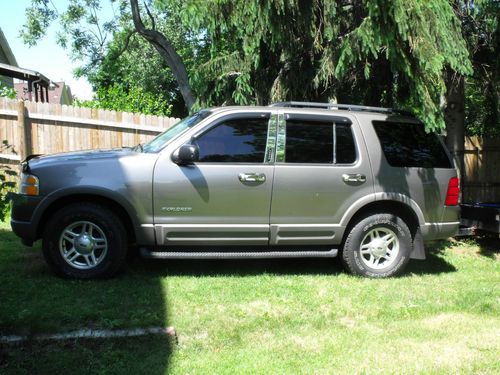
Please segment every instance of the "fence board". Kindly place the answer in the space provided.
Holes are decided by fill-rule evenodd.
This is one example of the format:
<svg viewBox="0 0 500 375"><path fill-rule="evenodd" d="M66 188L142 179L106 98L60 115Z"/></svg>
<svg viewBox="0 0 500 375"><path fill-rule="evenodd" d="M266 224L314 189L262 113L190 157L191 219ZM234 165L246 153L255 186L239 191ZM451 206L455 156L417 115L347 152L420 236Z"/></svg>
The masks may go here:
<svg viewBox="0 0 500 375"><path fill-rule="evenodd" d="M170 126L162 126L163 123L168 124L174 123L177 119L164 118L121 112L84 108L48 103L39 103L24 101L26 112L24 124L31 127L31 153L43 154L80 150L85 149L109 148L131 146L148 141ZM19 154L21 145L23 141L23 129L18 126L18 102L4 98L0 98L0 140L8 140L10 144L14 145L13 149L3 150L2 153L13 154Z"/></svg>
<svg viewBox="0 0 500 375"><path fill-rule="evenodd" d="M462 197L464 202L500 202L500 138L492 138L484 139L480 137L466 137L463 154L464 158L464 166L465 170L462 179L463 193Z"/></svg>

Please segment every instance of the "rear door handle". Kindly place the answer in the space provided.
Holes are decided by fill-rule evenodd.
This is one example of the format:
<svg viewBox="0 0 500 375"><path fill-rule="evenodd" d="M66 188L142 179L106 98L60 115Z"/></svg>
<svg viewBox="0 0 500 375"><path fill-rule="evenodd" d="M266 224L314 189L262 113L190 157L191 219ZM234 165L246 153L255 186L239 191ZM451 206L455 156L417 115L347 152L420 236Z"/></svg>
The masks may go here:
<svg viewBox="0 0 500 375"><path fill-rule="evenodd" d="M362 174L343 174L342 177L343 181L347 183L351 182L358 182L362 183L366 182L366 176Z"/></svg>
<svg viewBox="0 0 500 375"><path fill-rule="evenodd" d="M242 182L264 182L266 181L266 177L265 174L261 173L240 173L238 176L239 180Z"/></svg>

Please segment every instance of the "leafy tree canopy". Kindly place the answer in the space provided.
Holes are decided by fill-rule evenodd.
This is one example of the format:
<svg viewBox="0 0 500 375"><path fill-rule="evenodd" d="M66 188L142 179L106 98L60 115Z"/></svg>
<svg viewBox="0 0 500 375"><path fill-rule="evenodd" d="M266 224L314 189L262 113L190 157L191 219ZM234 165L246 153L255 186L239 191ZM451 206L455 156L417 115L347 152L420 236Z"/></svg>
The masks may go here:
<svg viewBox="0 0 500 375"><path fill-rule="evenodd" d="M234 2L230 0L206 1L186 1L183 6L184 21L193 23L200 30L206 30L210 36L212 57L197 74L210 78L200 90L202 100L219 102L231 92L231 98L235 103L242 104L286 100L329 100L363 102L367 104L395 104L415 110L431 130L444 127L440 100L445 91L443 72L446 66L461 74L470 74L472 70L458 20L448 1L395 0L390 2L374 0L356 1L317 0L313 1L256 1Z"/></svg>
<svg viewBox="0 0 500 375"><path fill-rule="evenodd" d="M500 134L500 38L500 2L491 0L477 0L473 2L465 1L456 2L455 10L462 24L462 32L467 43L473 66L473 75L468 77L465 88L465 118L467 126L467 132L472 135L494 136Z"/></svg>
<svg viewBox="0 0 500 375"><path fill-rule="evenodd" d="M191 88L197 99L197 106L229 104L267 104L272 101L291 100L337 101L402 107L414 110L430 129L444 128L441 100L446 88L443 73L447 68L465 76L473 73L467 46L462 34L462 26L449 1L396 0L389 2L378 0L286 0L252 0L244 1L222 0L155 0L139 4L144 26L140 34L150 31L159 32L181 57L188 73ZM114 20L99 21L99 0L71 0L67 11L61 13L51 12L49 0L32 0L23 34L27 43L36 42L42 35L47 23L59 20L63 30L60 40L61 45L69 47L74 57L81 58L84 63L79 73L88 76L96 88L127 92L133 87L140 87L144 92L163 93L162 99L174 105L181 102L174 86L180 81L168 78L169 65L156 39L150 37L146 42L137 35L138 28L131 20L131 1L112 1L118 11Z"/></svg>
<svg viewBox="0 0 500 375"><path fill-rule="evenodd" d="M176 80L171 70L152 45L139 35L132 22L129 2L124 0L70 0L67 9L56 9L49 0L33 0L30 7L26 10L27 21L21 33L25 43L32 45L42 38L49 24L58 21L60 28L57 37L58 44L67 49L74 60L81 62L80 66L75 72L75 76L86 76L96 92L95 98L90 101L78 101L77 104L87 106L147 113L155 110L157 114L184 117L187 113ZM190 33L189 29L182 27L179 17L168 4L160 10L155 7L153 2L148 1L142 9L146 25L154 23L154 27L166 36L176 50L182 57L186 66L193 68L196 59L202 58L204 41ZM104 5L113 7L114 19L102 19L102 9ZM155 13L154 19L151 12Z"/></svg>

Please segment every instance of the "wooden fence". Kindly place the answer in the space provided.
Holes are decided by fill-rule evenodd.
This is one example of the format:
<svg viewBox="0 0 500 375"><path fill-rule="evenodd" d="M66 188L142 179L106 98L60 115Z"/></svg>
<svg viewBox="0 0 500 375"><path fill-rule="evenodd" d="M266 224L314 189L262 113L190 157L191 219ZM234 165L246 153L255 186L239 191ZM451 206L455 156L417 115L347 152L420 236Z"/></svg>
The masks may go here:
<svg viewBox="0 0 500 375"><path fill-rule="evenodd" d="M56 104L16 101L0 98L0 141L7 140L13 147L2 151L0 157L4 160L20 161L28 154L45 154L86 149L107 148L130 146L146 142L175 123L177 119L171 118L87 108L83 108Z"/></svg>
<svg viewBox="0 0 500 375"><path fill-rule="evenodd" d="M462 200L465 202L500 202L500 138L493 138L483 139L479 137L466 137L464 151L464 166L465 170L462 174L462 185L463 189Z"/></svg>

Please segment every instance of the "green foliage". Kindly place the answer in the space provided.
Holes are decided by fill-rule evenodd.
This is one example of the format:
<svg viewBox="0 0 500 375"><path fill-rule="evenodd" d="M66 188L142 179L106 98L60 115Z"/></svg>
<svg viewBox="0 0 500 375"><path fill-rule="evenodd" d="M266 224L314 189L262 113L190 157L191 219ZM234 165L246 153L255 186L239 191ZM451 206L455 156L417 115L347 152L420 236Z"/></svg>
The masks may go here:
<svg viewBox="0 0 500 375"><path fill-rule="evenodd" d="M397 72L401 85L409 91L408 97L399 96L398 101L406 107L411 105L430 130L444 129L444 121L439 103L446 90L443 72L448 67L461 74L471 74L472 70L464 40L461 35L460 25L448 1L424 2L420 0L389 1L367 0L363 3L367 13L361 22L343 41L340 47L340 53L335 73L337 77L345 76L354 64L362 63L366 60L377 61L382 55L388 62L392 72ZM370 66L365 64L365 77L370 75Z"/></svg>
<svg viewBox="0 0 500 375"><path fill-rule="evenodd" d="M467 126L466 130L468 135L474 135L488 137L496 137L500 136L500 124L498 121L498 105L499 107L498 101L495 103L491 103L491 99L488 94L488 87L476 74L468 80L465 90L465 115ZM497 114L494 113L496 107Z"/></svg>
<svg viewBox="0 0 500 375"><path fill-rule="evenodd" d="M270 101L289 100L336 100L374 105L396 105L415 110L430 129L444 128L440 99L446 90L442 72L448 67L461 74L470 74L472 70L458 21L449 2L442 0L427 2L420 0L398 0L390 2L371 0L346 4L331 0L299 1L256 1L234 2L230 0L201 2L192 0L183 4L184 22L192 24L201 31L206 29L211 41L211 59L194 76L201 102L208 105L222 102L266 104Z"/></svg>
<svg viewBox="0 0 500 375"><path fill-rule="evenodd" d="M463 1L456 10L462 22L462 32L465 37L474 68L474 74L467 79L465 89L465 115L468 135L495 136L500 135L500 30L500 1L479 0L472 3Z"/></svg>
<svg viewBox="0 0 500 375"><path fill-rule="evenodd" d="M156 94L145 91L139 86L126 89L121 84L113 84L112 86L106 87L102 87L98 89L94 99L85 101L75 100L74 105L83 107L96 108L137 113L150 114L162 116L170 116L172 111L172 106L167 98L161 94Z"/></svg>
<svg viewBox="0 0 500 375"><path fill-rule="evenodd" d="M0 83L0 97L6 97L10 99L15 100L17 95L16 91L13 88L5 86Z"/></svg>
<svg viewBox="0 0 500 375"><path fill-rule="evenodd" d="M45 34L46 30L57 17L57 11L49 6L49 0L33 0L25 12L26 18L26 22L20 33L20 37L23 39L24 43L30 46L34 46Z"/></svg>
<svg viewBox="0 0 500 375"><path fill-rule="evenodd" d="M489 0L465 1L427 0L369 0L346 2L335 0L252 0L244 1L222 0L157 0L141 3L144 22L164 34L182 58L189 74L191 86L197 97L196 107L231 104L263 104L284 100L331 101L401 107L415 112L425 122L429 131L444 128L442 100L445 89L444 73L449 70L468 77L466 115L473 133L483 133L498 121L498 2ZM149 98L156 97L172 105L172 115L179 117L186 115L176 81L155 47L134 33L128 0L112 0L116 11L114 20L99 20L101 2L94 0L71 0L65 11L54 13L49 0L33 0L27 11L27 21L22 35L27 43L33 43L42 37L48 23L58 21L61 27L60 44L70 49L72 55L83 63L77 74L86 76L99 93L93 105L100 106L99 100L105 100L108 109L119 99L108 100L117 91L128 95L138 87ZM480 112L472 109L475 105L481 106ZM145 4L149 6L150 14L145 11ZM161 102L155 107L164 108Z"/></svg>
<svg viewBox="0 0 500 375"><path fill-rule="evenodd" d="M96 89L108 89L117 85L122 86L125 92L139 87L143 93L151 98L158 97L158 107L165 107L165 103L172 107L171 116L183 118L188 114L186 109L175 78L170 69L155 48L136 33L130 25L114 33L108 45L108 49L101 62L92 74L86 74L90 82ZM165 35L177 52L182 57L187 70L191 72L195 71L199 62L205 60L207 55L204 38L202 35L193 35L187 27L182 27L178 14L175 14L171 8L161 10L153 9L156 13L155 27Z"/></svg>
<svg viewBox="0 0 500 375"><path fill-rule="evenodd" d="M20 36L27 45L32 46L45 36L47 29L53 22L58 21L59 26L56 37L57 44L68 49L73 60L82 61L82 67L76 71L77 75L85 75L94 71L105 53L109 37L118 26L121 16L108 20L103 20L101 15L102 5L100 0L69 0L66 7L57 9L51 0L32 0L26 11L26 22L20 32ZM119 1L113 0L111 6Z"/></svg>
<svg viewBox="0 0 500 375"><path fill-rule="evenodd" d="M15 179L17 175L17 173L15 169L7 165L0 164L0 222L4 221L7 215L10 208L10 204L9 193L15 189L16 185ZM0 146L0 154L2 153L11 147L5 139Z"/></svg>
<svg viewBox="0 0 500 375"><path fill-rule="evenodd" d="M143 112L180 117L187 115L184 103L173 74L155 48L136 33L132 23L129 1L123 0L113 0L107 5L113 7L114 19L102 19L101 11L105 3L95 0L70 0L67 7L56 12L49 1L32 0L26 11L27 20L21 33L26 44L33 45L44 36L46 27L50 23L58 22L59 28L57 40L60 45L68 50L72 58L79 61L81 65L75 71L75 76L85 76L96 91L96 97L90 101L77 101L78 105L126 111ZM146 1L155 19L155 28L166 36L178 54L182 56L184 63L189 71L196 69L197 64L205 60L205 43L203 35L191 33L190 28L182 26L176 4L168 4L159 8L155 6L156 2ZM143 5L143 20L150 28L152 22ZM37 19L45 17L43 24Z"/></svg>

